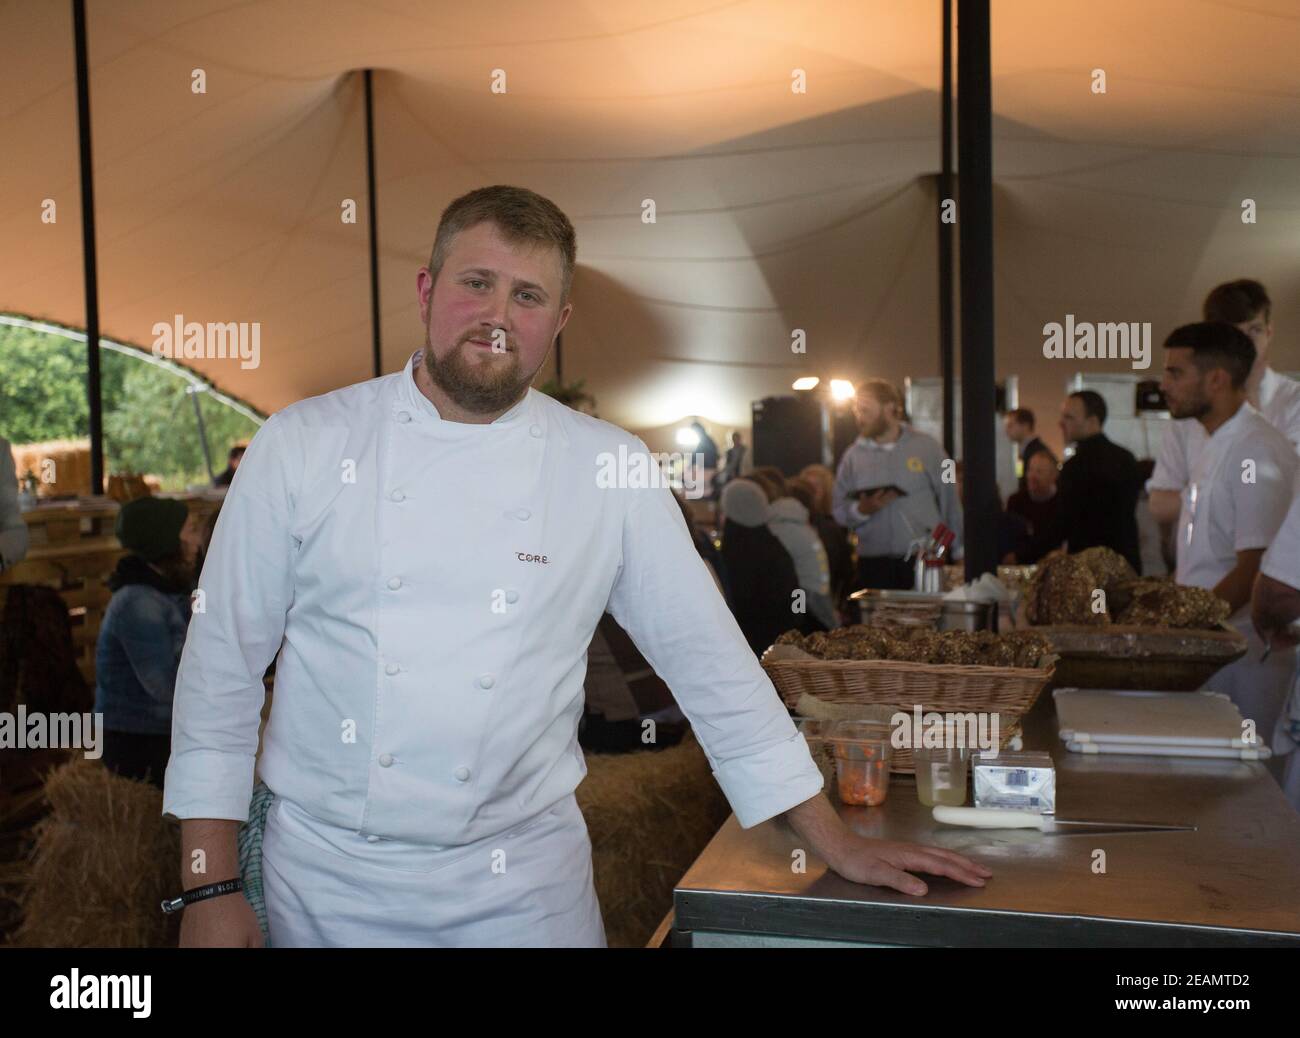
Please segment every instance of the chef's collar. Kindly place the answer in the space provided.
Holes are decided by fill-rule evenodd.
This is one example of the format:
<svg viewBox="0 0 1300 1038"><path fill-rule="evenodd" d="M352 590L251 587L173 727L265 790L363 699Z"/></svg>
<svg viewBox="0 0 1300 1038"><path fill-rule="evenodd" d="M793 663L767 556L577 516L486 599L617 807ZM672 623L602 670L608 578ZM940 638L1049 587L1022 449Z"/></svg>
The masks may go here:
<svg viewBox="0 0 1300 1038"><path fill-rule="evenodd" d="M1261 408L1266 407L1284 380L1270 367L1266 367L1260 382L1258 394Z"/></svg>
<svg viewBox="0 0 1300 1038"><path fill-rule="evenodd" d="M859 435L859 441L871 449L883 451L893 451L909 435L910 427L907 423L900 423L900 434L897 440L887 443L880 443L875 440L864 435Z"/></svg>
<svg viewBox="0 0 1300 1038"><path fill-rule="evenodd" d="M444 420L434 404L420 390L415 380L416 365L422 362L423 349L415 351L408 360L401 378L393 407L394 416L400 421L431 421L446 429L465 430L465 435L473 435L474 431L514 425L527 420L533 413L534 390L530 387L516 404L490 423L463 423Z"/></svg>
<svg viewBox="0 0 1300 1038"><path fill-rule="evenodd" d="M1259 414L1254 407L1247 401L1243 401L1237 411L1214 431L1210 436L1232 435L1239 426L1247 413Z"/></svg>

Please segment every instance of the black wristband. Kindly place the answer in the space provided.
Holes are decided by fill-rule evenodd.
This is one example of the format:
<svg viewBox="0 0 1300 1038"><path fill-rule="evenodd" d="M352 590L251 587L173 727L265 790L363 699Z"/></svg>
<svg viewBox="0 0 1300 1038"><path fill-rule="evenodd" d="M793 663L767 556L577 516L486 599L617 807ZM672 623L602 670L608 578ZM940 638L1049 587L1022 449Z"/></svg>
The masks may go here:
<svg viewBox="0 0 1300 1038"><path fill-rule="evenodd" d="M236 878L191 889L178 897L170 899L166 899L161 902L161 908L164 914L170 914L180 911L186 906L200 901L241 891L242 887L242 878Z"/></svg>

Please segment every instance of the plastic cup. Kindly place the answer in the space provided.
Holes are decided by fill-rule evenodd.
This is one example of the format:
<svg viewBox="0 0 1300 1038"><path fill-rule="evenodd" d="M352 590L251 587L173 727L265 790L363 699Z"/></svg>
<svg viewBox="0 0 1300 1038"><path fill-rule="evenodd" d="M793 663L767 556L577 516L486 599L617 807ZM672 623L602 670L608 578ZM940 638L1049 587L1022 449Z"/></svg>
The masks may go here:
<svg viewBox="0 0 1300 1038"><path fill-rule="evenodd" d="M884 802L888 792L892 754L891 730L889 725L872 722L840 721L832 730L829 740L834 752L839 796L844 804L859 806L876 806Z"/></svg>
<svg viewBox="0 0 1300 1038"><path fill-rule="evenodd" d="M913 748L912 753L914 763L918 799L925 806L962 806L966 800L969 755L966 748Z"/></svg>

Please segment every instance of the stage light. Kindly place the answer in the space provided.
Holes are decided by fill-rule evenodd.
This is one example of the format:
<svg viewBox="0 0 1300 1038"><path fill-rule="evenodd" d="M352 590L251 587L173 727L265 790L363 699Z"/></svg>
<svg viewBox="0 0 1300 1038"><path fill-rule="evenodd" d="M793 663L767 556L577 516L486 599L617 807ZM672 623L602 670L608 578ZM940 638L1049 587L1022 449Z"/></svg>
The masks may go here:
<svg viewBox="0 0 1300 1038"><path fill-rule="evenodd" d="M816 387L820 382L819 377L813 376L798 377L793 383L791 389L803 391L810 390Z"/></svg>
<svg viewBox="0 0 1300 1038"><path fill-rule="evenodd" d="M830 384L832 398L837 401L844 401L852 399L856 394L853 383L847 380L841 379L832 379Z"/></svg>

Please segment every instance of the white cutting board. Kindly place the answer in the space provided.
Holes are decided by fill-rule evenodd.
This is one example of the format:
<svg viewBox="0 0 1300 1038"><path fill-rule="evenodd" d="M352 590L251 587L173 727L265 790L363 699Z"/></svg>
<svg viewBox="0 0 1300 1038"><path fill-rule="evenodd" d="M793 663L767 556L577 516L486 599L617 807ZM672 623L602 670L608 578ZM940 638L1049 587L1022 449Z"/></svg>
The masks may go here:
<svg viewBox="0 0 1300 1038"><path fill-rule="evenodd" d="M1255 732L1256 741L1248 744L1243 737L1243 718L1228 696L1210 691L1174 693L1116 690L1058 689L1054 693L1061 737L1074 752L1116 752L1178 755L1181 749L1191 756L1247 756L1255 758L1267 755L1266 733Z"/></svg>

